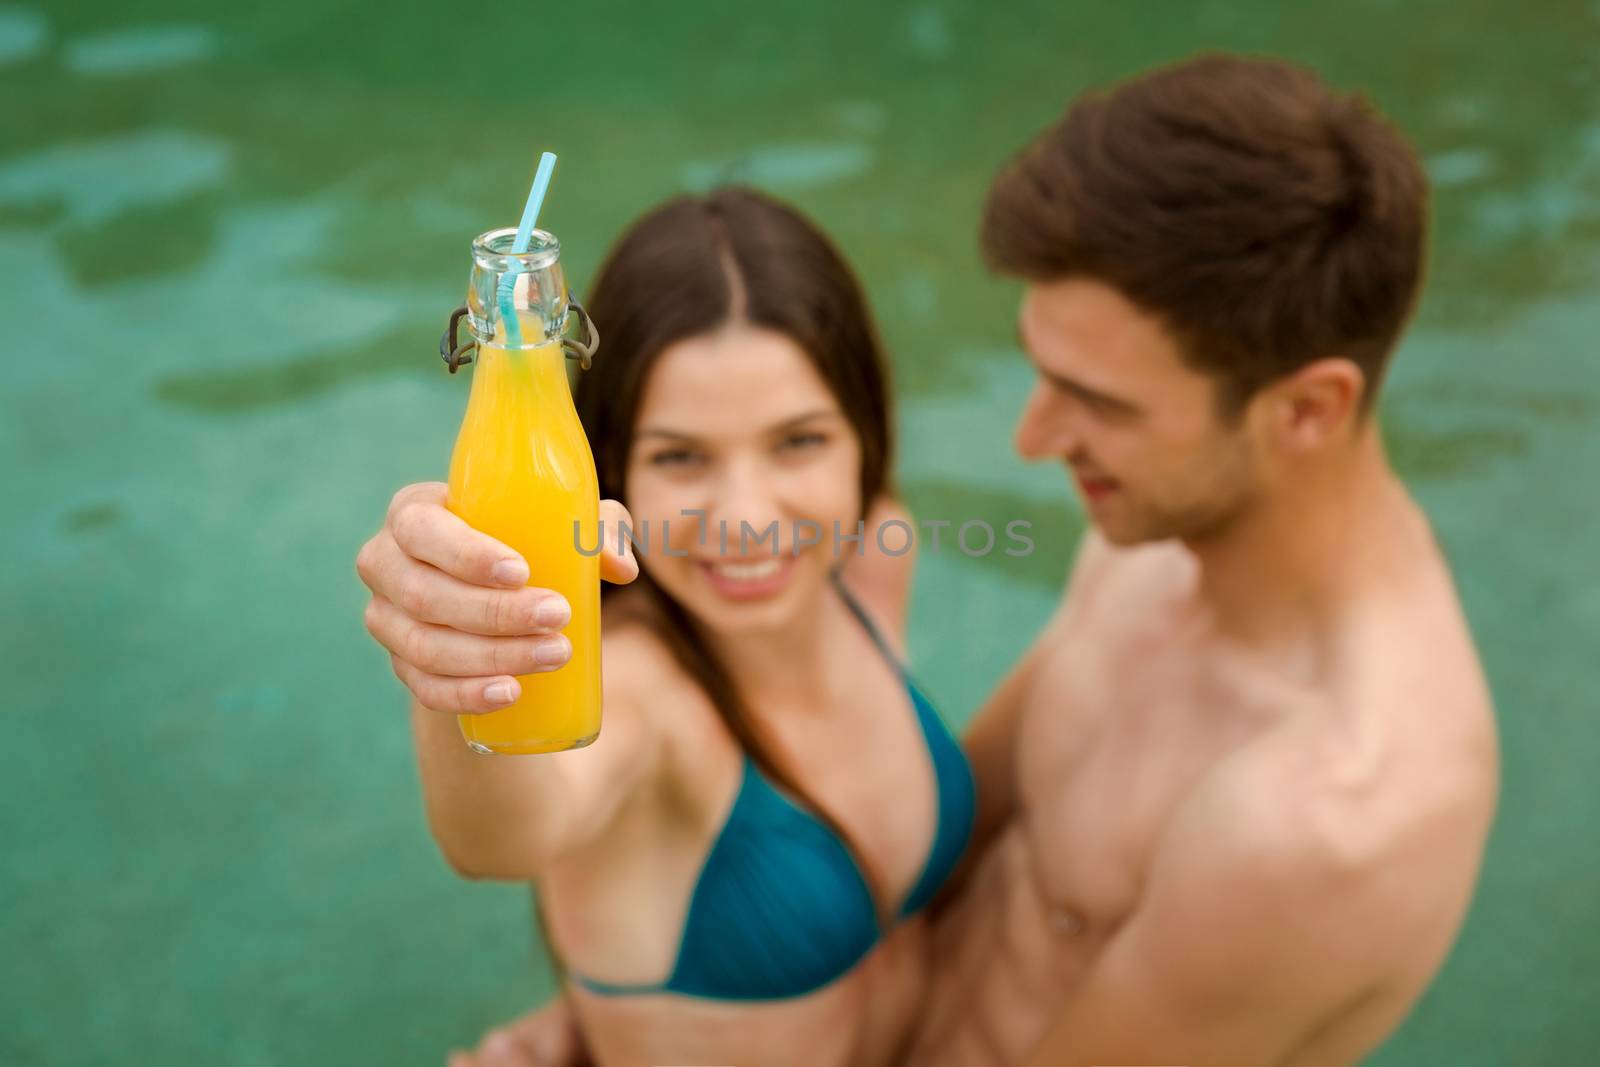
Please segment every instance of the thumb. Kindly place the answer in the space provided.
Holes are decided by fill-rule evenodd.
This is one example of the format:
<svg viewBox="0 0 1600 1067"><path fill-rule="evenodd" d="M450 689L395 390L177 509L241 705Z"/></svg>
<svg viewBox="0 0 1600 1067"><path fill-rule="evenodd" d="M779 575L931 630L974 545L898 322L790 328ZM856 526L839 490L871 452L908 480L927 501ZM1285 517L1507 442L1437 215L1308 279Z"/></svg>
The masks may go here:
<svg viewBox="0 0 1600 1067"><path fill-rule="evenodd" d="M630 538L620 535L624 526L630 530L634 527L630 514L620 502L608 499L600 501L599 514L601 538L600 571L603 580L617 584L631 583L639 575L639 564L633 552Z"/></svg>

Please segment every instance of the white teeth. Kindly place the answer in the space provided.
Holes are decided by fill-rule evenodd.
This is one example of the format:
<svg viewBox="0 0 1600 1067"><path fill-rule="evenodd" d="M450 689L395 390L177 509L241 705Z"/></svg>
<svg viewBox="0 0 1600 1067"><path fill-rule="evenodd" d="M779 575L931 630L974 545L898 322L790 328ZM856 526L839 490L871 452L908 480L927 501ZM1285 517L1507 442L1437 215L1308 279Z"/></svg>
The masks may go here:
<svg viewBox="0 0 1600 1067"><path fill-rule="evenodd" d="M713 565L713 569L718 576L735 581L754 581L768 578L776 574L780 567L780 561L776 559L769 559L760 562L752 563L718 563Z"/></svg>

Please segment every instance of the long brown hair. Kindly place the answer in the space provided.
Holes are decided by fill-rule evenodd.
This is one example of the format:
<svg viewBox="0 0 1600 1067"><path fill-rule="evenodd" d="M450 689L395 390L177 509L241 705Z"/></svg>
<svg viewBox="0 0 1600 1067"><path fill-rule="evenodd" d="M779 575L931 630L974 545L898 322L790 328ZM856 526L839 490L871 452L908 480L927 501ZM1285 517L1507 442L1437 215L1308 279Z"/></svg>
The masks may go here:
<svg viewBox="0 0 1600 1067"><path fill-rule="evenodd" d="M627 502L626 470L643 390L657 358L670 345L738 320L784 334L801 348L831 392L861 443L860 499L863 512L888 488L891 454L888 374L878 335L856 277L827 237L795 210L754 190L727 187L702 196L680 196L659 206L634 223L613 246L587 296L587 306L604 340L591 369L580 375L573 395L595 459L602 496ZM861 858L836 821L771 756L739 692L693 617L642 570L634 585L649 599L656 631L685 671L700 686L739 745L762 771L803 801Z"/></svg>
<svg viewBox="0 0 1600 1067"><path fill-rule="evenodd" d="M1236 412L1257 389L1320 357L1343 355L1359 365L1367 381L1362 405L1369 406L1415 300L1423 270L1428 200L1427 179L1412 147L1362 96L1336 93L1308 70L1282 61L1211 54L1166 67L1079 99L1000 172L989 191L980 238L991 267L1036 282L1083 276L1104 282L1165 322L1191 364L1218 380L1224 413Z"/></svg>

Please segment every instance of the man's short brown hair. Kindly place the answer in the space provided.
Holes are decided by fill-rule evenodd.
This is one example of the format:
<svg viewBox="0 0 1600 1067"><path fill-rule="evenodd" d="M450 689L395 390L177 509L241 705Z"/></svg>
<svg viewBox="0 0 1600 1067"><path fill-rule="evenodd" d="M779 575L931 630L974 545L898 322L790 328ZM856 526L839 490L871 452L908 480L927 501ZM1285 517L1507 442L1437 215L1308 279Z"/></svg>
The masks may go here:
<svg viewBox="0 0 1600 1067"><path fill-rule="evenodd" d="M982 246L992 268L1039 282L1083 276L1104 282L1165 322L1190 364L1220 380L1224 409L1236 412L1257 389L1319 358L1344 355L1364 370L1369 403L1416 299L1423 267L1428 201L1427 180L1411 146L1362 96L1335 93L1308 70L1280 61L1207 54L1151 73L1079 99L1000 172L990 190L982 224Z"/></svg>

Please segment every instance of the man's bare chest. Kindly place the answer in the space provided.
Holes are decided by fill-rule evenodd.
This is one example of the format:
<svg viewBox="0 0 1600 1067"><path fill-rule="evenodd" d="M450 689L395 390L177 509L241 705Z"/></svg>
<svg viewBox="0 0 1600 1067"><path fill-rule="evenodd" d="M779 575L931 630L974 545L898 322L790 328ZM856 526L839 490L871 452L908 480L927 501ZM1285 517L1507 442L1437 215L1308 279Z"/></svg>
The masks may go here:
<svg viewBox="0 0 1600 1067"><path fill-rule="evenodd" d="M1163 837L1199 785L1233 754L1276 720L1218 666L1216 649L1176 630L1129 633L1102 632L1064 645L1041 671L1024 704L1017 757L1022 806L1038 889L1064 927L1108 933L1126 919L1141 897Z"/></svg>

